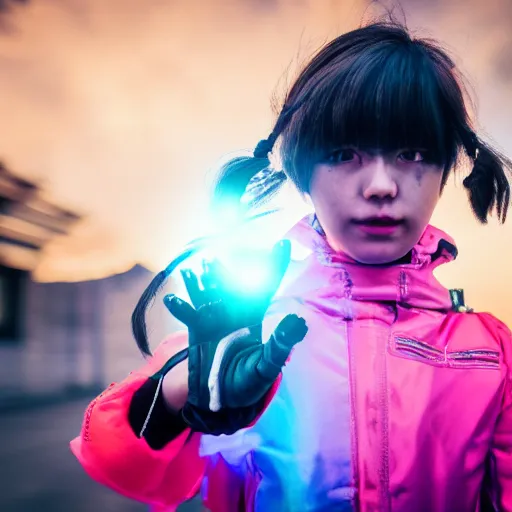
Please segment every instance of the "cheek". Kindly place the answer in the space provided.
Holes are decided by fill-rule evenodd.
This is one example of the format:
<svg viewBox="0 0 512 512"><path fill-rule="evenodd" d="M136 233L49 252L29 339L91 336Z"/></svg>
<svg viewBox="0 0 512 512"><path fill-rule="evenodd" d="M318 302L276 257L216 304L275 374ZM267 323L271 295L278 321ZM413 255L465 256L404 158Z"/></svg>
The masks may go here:
<svg viewBox="0 0 512 512"><path fill-rule="evenodd" d="M330 171L322 166L318 166L313 173L310 184L309 195L316 211L327 210L332 207L334 200L334 194L330 193L331 188L329 184L332 180Z"/></svg>
<svg viewBox="0 0 512 512"><path fill-rule="evenodd" d="M425 216L431 215L440 197L442 182L442 169L434 168L427 171L418 168L413 171L410 182L403 188L405 197L415 208L417 212Z"/></svg>
<svg viewBox="0 0 512 512"><path fill-rule="evenodd" d="M335 179L327 179L323 180L318 180L316 184L311 187L310 192L310 198L317 216L325 231L332 234L339 230L345 218L350 215L349 206L350 202L346 196L346 191L336 183Z"/></svg>
<svg viewBox="0 0 512 512"><path fill-rule="evenodd" d="M353 188L346 176L337 170L325 165L318 165L313 174L310 185L310 197L316 209L329 213L329 210L340 212L350 204L350 190Z"/></svg>

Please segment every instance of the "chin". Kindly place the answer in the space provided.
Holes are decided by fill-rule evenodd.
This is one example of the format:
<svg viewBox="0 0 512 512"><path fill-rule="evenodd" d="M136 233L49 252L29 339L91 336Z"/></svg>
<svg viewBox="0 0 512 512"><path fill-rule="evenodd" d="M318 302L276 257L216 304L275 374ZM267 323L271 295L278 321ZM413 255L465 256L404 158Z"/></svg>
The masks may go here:
<svg viewBox="0 0 512 512"><path fill-rule="evenodd" d="M400 249L396 248L373 248L373 250L363 251L355 251L349 255L360 263L368 265L389 265L401 259L409 253L411 249L405 248Z"/></svg>

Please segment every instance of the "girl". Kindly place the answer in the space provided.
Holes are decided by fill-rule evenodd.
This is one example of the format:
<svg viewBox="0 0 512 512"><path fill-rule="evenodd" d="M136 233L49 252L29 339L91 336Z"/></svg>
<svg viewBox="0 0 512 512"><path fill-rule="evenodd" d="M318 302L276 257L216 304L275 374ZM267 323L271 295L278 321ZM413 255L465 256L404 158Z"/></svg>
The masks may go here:
<svg viewBox="0 0 512 512"><path fill-rule="evenodd" d="M253 158L238 158L226 164L216 190L217 201L245 197L240 206L260 203L287 178L312 201L315 213L295 225L269 258L276 275L268 291L244 296L218 276L226 270L206 267L201 288L192 272L183 273L193 306L175 297L165 297L169 310L187 326L187 331L166 338L145 366L105 391L87 408L81 436L70 443L74 453L91 477L127 496L153 505L154 510L171 511L200 491L205 506L215 512L246 511L397 511L472 512L485 509L512 511L512 351L510 331L492 315L473 312L463 304L462 292L446 290L432 275L435 268L457 257L454 240L428 223L449 175L466 154L473 168L464 182L476 218L484 224L493 211L503 223L511 194L507 174L512 164L476 134L466 109L460 81L450 57L431 41L413 39L402 26L379 22L342 35L323 48L304 69L289 92L270 136L258 144ZM132 319L135 337L141 350L149 355L143 312L172 269L194 250L193 246L155 278L136 308ZM283 173L271 168L269 155L278 141ZM290 263L290 245L309 249L309 254Z"/></svg>

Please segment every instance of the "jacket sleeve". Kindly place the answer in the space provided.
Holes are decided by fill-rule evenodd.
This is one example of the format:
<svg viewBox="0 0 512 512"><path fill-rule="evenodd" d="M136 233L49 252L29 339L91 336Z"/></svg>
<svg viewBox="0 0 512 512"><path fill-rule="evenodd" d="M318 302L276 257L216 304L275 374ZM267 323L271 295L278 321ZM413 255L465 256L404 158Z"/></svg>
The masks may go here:
<svg viewBox="0 0 512 512"><path fill-rule="evenodd" d="M199 456L200 434L191 432L186 428L160 450L152 449L144 438L139 438L134 432L128 419L130 406L134 395L147 381L149 377L158 371L170 357L186 346L186 333L179 333L168 338L162 342L151 359L140 369L131 373L123 382L112 384L109 388L91 402L86 410L80 436L71 441L71 450L91 478L132 499L151 504L172 507L194 496L197 492L204 472L205 462Z"/></svg>
<svg viewBox="0 0 512 512"><path fill-rule="evenodd" d="M506 326L492 317L494 321L494 331L499 337L503 351L506 374L504 382L504 391L501 411L495 428L491 450L490 465L490 475L492 483L492 497L497 510L501 512L512 512L512 334Z"/></svg>
<svg viewBox="0 0 512 512"><path fill-rule="evenodd" d="M177 418L178 424L173 425L173 420L167 418L169 428L174 429L174 435L162 442L162 433L156 435L153 442L134 431L133 409L134 397L142 391L151 376L158 372L171 357L187 346L187 334L182 332L171 336L161 343L155 353L141 369L133 372L122 382L113 384L91 402L86 410L80 435L71 441L71 450L90 477L100 483L129 498L173 511L178 505L194 496L198 492L206 467L206 460L199 456L200 433L192 431ZM259 417L273 397L279 384L279 378L267 395Z"/></svg>

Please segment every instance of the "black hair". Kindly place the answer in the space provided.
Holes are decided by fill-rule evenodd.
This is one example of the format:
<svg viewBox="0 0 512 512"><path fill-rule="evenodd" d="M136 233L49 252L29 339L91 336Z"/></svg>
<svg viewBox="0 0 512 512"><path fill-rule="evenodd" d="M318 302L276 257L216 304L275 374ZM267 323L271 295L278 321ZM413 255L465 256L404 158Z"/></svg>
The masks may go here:
<svg viewBox="0 0 512 512"><path fill-rule="evenodd" d="M214 193L214 201L230 200L234 205L239 201L251 179L259 173L267 180L274 180L274 187L260 186L265 195L253 198L253 204L260 204L283 183L283 176L290 178L300 192L308 193L314 165L325 160L340 147L395 149L404 148L423 148L431 162L443 167L443 186L464 152L473 164L472 171L463 182L474 214L480 222L486 223L488 215L495 212L500 222L505 221L510 203L509 173L512 169L512 162L477 135L471 121L466 104L469 100L462 77L451 58L434 40L413 38L405 27L395 22L381 22L371 24L339 36L321 49L299 75L287 94L270 136L259 143L253 156L231 160L221 169ZM284 173L264 173L270 163L268 156L279 138L279 151Z"/></svg>
<svg viewBox="0 0 512 512"><path fill-rule="evenodd" d="M489 214L496 212L499 221L504 223L510 203L510 187L507 171L512 170L512 162L477 136L469 116L463 79L448 54L433 40L413 38L405 27L395 22L377 22L339 36L321 49L304 68L288 92L270 135L259 143L252 156L235 158L226 163L220 171L213 198L214 205L229 202L245 214L250 207L261 204L277 191L288 176L300 192L308 193L314 165L324 161L336 150L346 146L383 149L424 148L429 159L443 168L443 187L461 155L466 154L473 163L471 173L463 180L473 212L480 222L486 223ZM168 276L165 272L156 276L139 301L132 317L133 332L137 343L142 352L149 354L144 318L146 309ZM280 158L284 172L273 172L269 156L278 140ZM249 201L240 202L249 185L252 196Z"/></svg>

